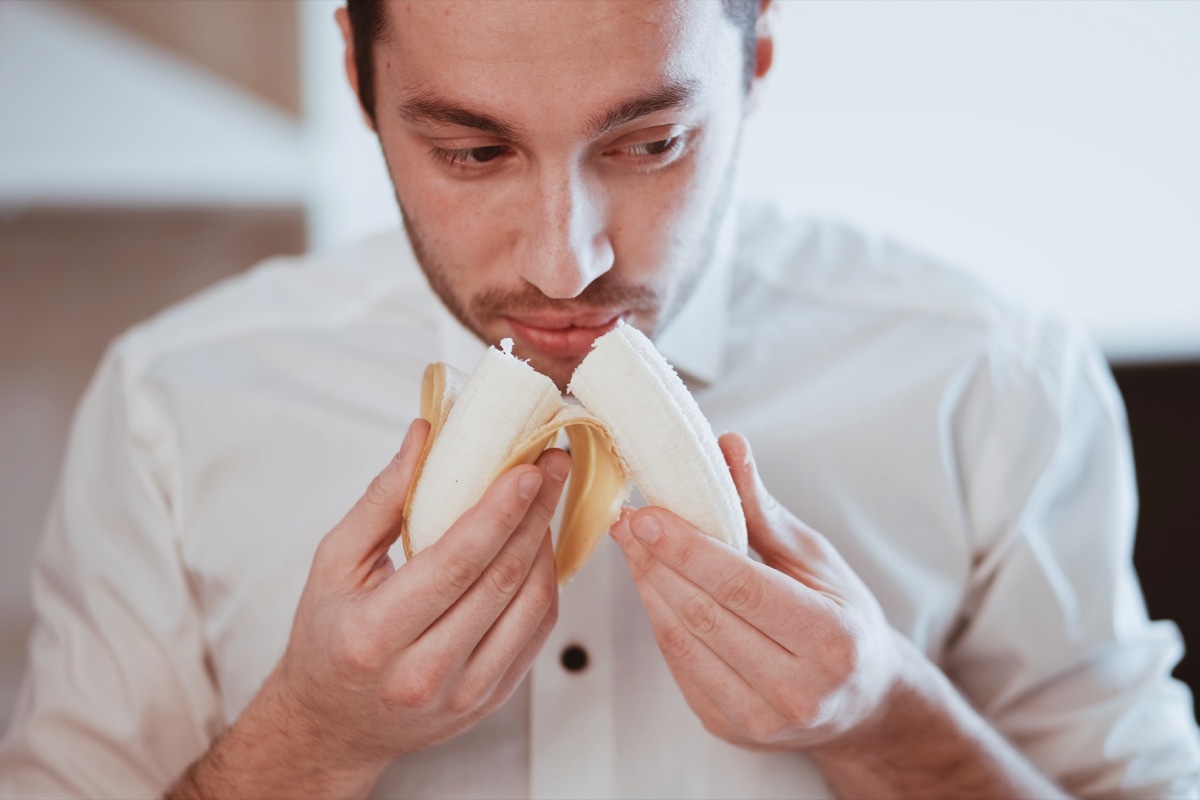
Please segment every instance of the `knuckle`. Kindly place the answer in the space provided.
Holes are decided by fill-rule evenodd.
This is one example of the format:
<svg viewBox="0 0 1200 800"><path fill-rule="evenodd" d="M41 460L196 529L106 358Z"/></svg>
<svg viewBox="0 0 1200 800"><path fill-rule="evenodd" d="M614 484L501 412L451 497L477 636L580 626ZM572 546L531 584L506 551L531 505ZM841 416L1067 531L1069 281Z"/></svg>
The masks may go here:
<svg viewBox="0 0 1200 800"><path fill-rule="evenodd" d="M529 641L542 640L553 628L558 618L557 597L557 583L552 579L548 581L531 574L510 604L511 611L518 615L520 632Z"/></svg>
<svg viewBox="0 0 1200 800"><path fill-rule="evenodd" d="M452 715L461 717L472 715L485 704L488 698L486 692L476 684L462 682L451 692L447 699L446 708Z"/></svg>
<svg viewBox="0 0 1200 800"><path fill-rule="evenodd" d="M550 616L557 620L558 606L558 589L556 577L552 572L546 578L538 581L534 587L533 602L543 618Z"/></svg>
<svg viewBox="0 0 1200 800"><path fill-rule="evenodd" d="M697 549L692 542L684 540L675 542L673 558L673 566L677 572L685 572L689 570L698 557ZM665 541L669 543L676 540L674 537L664 537Z"/></svg>
<svg viewBox="0 0 1200 800"><path fill-rule="evenodd" d="M500 506L497 518L501 527L504 531L510 532L516 529L525 517L530 507L528 501L521 500L514 489L505 495L504 501Z"/></svg>
<svg viewBox="0 0 1200 800"><path fill-rule="evenodd" d="M714 716L710 714L701 715L701 721L704 728L712 735L720 739L727 741L733 741L739 738L739 733L725 716Z"/></svg>
<svg viewBox="0 0 1200 800"><path fill-rule="evenodd" d="M810 729L816 726L820 720L819 704L809 697L797 695L792 697L786 698L781 702L781 712L791 726L802 729Z"/></svg>
<svg viewBox="0 0 1200 800"><path fill-rule="evenodd" d="M665 656L671 659L680 660L686 659L691 653L694 646L695 638L689 630L682 624L669 624L662 629L659 636L661 648Z"/></svg>
<svg viewBox="0 0 1200 800"><path fill-rule="evenodd" d="M388 689L386 701L389 706L412 710L428 709L436 704L443 695L441 671L432 669L417 669L401 673Z"/></svg>
<svg viewBox="0 0 1200 800"><path fill-rule="evenodd" d="M763 589L761 581L755 573L747 570L738 570L724 579L718 588L717 596L725 606L740 614L753 613L761 607L763 600Z"/></svg>
<svg viewBox="0 0 1200 800"><path fill-rule="evenodd" d="M706 636L714 632L719 624L718 610L716 604L710 597L701 594L690 598L685 602L680 610L680 617L689 630L702 637Z"/></svg>
<svg viewBox="0 0 1200 800"><path fill-rule="evenodd" d="M513 553L502 550L489 566L486 573L492 587L497 593L506 598L512 597L520 589L525 577L525 562Z"/></svg>
<svg viewBox="0 0 1200 800"><path fill-rule="evenodd" d="M557 623L558 617L558 610L556 605L543 617L535 634L535 639L543 639L549 635Z"/></svg>
<svg viewBox="0 0 1200 800"><path fill-rule="evenodd" d="M626 552L626 557L630 562L634 569L636 575L647 576L654 574L657 570L661 569L661 565L649 549L644 547L634 547Z"/></svg>
<svg viewBox="0 0 1200 800"><path fill-rule="evenodd" d="M835 636L826 648L827 656L830 662L830 666L835 675L844 676L850 676L858 671L859 659L859 650L856 643L852 638L844 636Z"/></svg>
<svg viewBox="0 0 1200 800"><path fill-rule="evenodd" d="M861 636L854 626L844 620L840 620L820 637L820 651L826 672L835 683L842 683L848 681L860 670L863 657Z"/></svg>
<svg viewBox="0 0 1200 800"><path fill-rule="evenodd" d="M383 507L387 505L390 497L390 493L384 479L383 475L379 474L372 479L363 496L364 503L373 507Z"/></svg>
<svg viewBox="0 0 1200 800"><path fill-rule="evenodd" d="M512 688L505 687L492 692L487 697L480 705L478 709L473 716L478 717L485 717L492 714L502 705L507 701L515 689L515 683Z"/></svg>
<svg viewBox="0 0 1200 800"><path fill-rule="evenodd" d="M441 579L442 585L453 591L456 595L460 595L468 590L474 583L481 571L475 563L468 558L455 555L444 560L441 566Z"/></svg>
<svg viewBox="0 0 1200 800"><path fill-rule="evenodd" d="M344 626L337 630L334 651L341 667L352 675L357 676L368 675L377 671L384 657L384 652L376 637L366 630L358 626Z"/></svg>
<svg viewBox="0 0 1200 800"><path fill-rule="evenodd" d="M755 743L766 744L777 741L783 734L786 727L785 723L777 714L759 713L745 713L740 722L740 726L746 737Z"/></svg>
<svg viewBox="0 0 1200 800"><path fill-rule="evenodd" d="M552 622L557 619L557 585L552 576L550 580L542 579L531 579L526 582L521 603L525 606L528 614L539 623L549 617Z"/></svg>
<svg viewBox="0 0 1200 800"><path fill-rule="evenodd" d="M536 496L528 512L544 524L539 527L545 527L552 519L557 507L558 491L548 492L547 488L553 485L552 481L548 480L543 483L543 489Z"/></svg>
<svg viewBox="0 0 1200 800"><path fill-rule="evenodd" d="M505 507L499 515L498 519L501 530L507 535L516 530L525 516L526 509L522 508Z"/></svg>
<svg viewBox="0 0 1200 800"><path fill-rule="evenodd" d="M776 734L782 734L786 730L806 730L815 727L820 723L822 706L831 699L829 695L824 689L812 686L802 690L794 685L784 685L765 695L773 711L774 722L779 728Z"/></svg>
<svg viewBox="0 0 1200 800"><path fill-rule="evenodd" d="M326 534L319 542L314 552L312 566L314 570L323 570L326 564L332 559L335 548L332 535Z"/></svg>
<svg viewBox="0 0 1200 800"><path fill-rule="evenodd" d="M543 625L547 632L554 627L557 622L559 614L558 595L557 584L553 577L544 592L547 596L545 601L546 609L543 615Z"/></svg>

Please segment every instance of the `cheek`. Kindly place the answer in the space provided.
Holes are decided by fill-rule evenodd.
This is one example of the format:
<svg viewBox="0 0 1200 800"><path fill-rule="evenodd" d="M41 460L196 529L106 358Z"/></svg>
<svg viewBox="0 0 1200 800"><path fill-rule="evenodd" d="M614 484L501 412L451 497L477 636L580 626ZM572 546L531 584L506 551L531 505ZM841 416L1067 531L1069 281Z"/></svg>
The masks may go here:
<svg viewBox="0 0 1200 800"><path fill-rule="evenodd" d="M632 183L615 196L612 232L614 251L625 275L630 278L652 276L664 282L671 280L671 274L687 267L698 255L692 251L708 239L706 233L718 201L729 156L722 147L699 147L686 159L648 181Z"/></svg>
<svg viewBox="0 0 1200 800"><path fill-rule="evenodd" d="M403 135L392 135L388 132L381 135L389 172L404 214L419 231L428 250L435 251L440 261L450 264L486 265L489 255L500 253L510 225L507 217L512 206L480 183L450 179L428 152L428 146Z"/></svg>

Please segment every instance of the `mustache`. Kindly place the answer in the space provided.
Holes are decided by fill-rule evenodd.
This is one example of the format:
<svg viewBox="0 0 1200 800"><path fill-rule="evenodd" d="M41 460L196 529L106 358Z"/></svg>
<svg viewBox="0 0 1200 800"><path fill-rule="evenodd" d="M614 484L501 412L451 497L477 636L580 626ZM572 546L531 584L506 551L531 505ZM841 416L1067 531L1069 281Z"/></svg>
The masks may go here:
<svg viewBox="0 0 1200 800"><path fill-rule="evenodd" d="M656 309L660 304L660 293L649 286L626 284L602 276L574 298L566 299L550 298L531 285L516 290L491 288L472 298L471 309L477 320L503 313L516 314L526 314L547 311L562 311L564 307L577 310L592 309L622 309L632 311L646 311Z"/></svg>

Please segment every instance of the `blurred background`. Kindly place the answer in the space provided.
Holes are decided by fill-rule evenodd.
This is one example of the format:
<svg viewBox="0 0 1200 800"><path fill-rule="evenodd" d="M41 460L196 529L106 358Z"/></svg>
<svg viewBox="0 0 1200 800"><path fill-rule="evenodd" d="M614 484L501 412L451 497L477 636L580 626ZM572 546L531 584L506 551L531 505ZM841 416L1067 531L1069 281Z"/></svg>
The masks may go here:
<svg viewBox="0 0 1200 800"><path fill-rule="evenodd" d="M1153 616L1176 618L1189 642L1200 643L1200 624L1189 558L1200 512L1197 453L1200 437L1200 2L787 2L778 9L777 63L744 139L742 193L819 215L848 219L981 275L1008 295L1079 321L1092 331L1108 354L1129 410L1143 502L1136 557ZM399 222L380 157L344 80L332 0L4 0L0 4L0 729L6 724L21 672L29 626L29 572L73 408L109 338L152 312L268 255L337 246ZM1200 687L1200 657L1190 656L1177 673Z"/></svg>

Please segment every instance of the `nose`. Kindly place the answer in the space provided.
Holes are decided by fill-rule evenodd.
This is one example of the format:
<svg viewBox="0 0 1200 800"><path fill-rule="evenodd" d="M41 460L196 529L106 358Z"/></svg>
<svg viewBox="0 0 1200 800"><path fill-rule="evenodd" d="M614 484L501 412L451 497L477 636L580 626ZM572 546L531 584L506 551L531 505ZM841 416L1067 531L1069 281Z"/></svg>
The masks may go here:
<svg viewBox="0 0 1200 800"><path fill-rule="evenodd" d="M576 297L589 285L613 266L614 254L607 230L607 204L603 189L597 181L590 181L579 169L565 169L553 174L543 174L537 188L537 198L529 210L518 267L523 278L549 298L564 299Z"/></svg>

